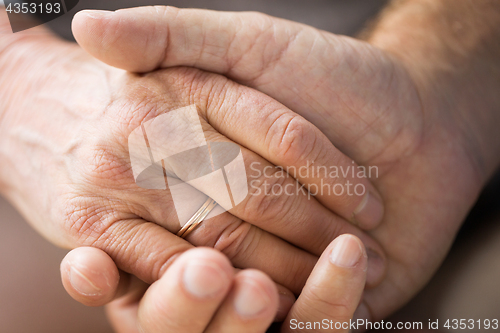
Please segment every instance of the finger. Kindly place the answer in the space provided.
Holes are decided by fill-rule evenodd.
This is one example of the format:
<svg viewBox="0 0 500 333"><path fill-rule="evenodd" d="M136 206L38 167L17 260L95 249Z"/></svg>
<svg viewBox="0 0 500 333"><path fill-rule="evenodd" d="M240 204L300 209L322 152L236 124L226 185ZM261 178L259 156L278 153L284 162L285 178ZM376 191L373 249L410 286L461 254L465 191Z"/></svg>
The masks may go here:
<svg viewBox="0 0 500 333"><path fill-rule="evenodd" d="M287 288L280 284L276 284L277 290L278 288L279 302L278 309L276 315L274 319L275 322L283 322L296 300L296 299L292 292Z"/></svg>
<svg viewBox="0 0 500 333"><path fill-rule="evenodd" d="M127 219L129 214L119 214L96 216L89 213L93 204L81 198L75 207L67 203L68 210L72 211L71 219L67 223L69 233L75 246L92 246L107 252L115 262L119 269L136 276L147 283L151 283L159 279L175 257L192 247L191 243L173 234L157 224L138 219ZM298 295L315 263L317 257L295 247L279 238L236 218L228 212L203 222L201 226L188 237L195 246L208 246L213 247L230 257L236 267L261 269L270 274L275 281ZM174 210L169 205L173 199L160 197L163 199L144 203L151 206L160 205L161 209ZM285 293L282 298L286 300L285 309L290 302L291 293ZM102 205L106 207L112 204L103 201ZM88 207L83 211L81 207ZM157 216L160 222L161 217Z"/></svg>
<svg viewBox="0 0 500 333"><path fill-rule="evenodd" d="M296 191L300 187L286 172L274 171L268 173L265 169L276 169L273 165L242 146L244 168L251 171L247 176L247 181L252 189L246 197L230 210L232 214L276 235L313 254L319 255L338 233L358 232L354 227L333 214L303 191ZM233 243L231 248L225 246L229 241L222 241L217 233L227 227L218 227L223 216L205 220L201 226L187 240L196 245L213 246L225 253L237 267L246 268L253 267L267 272L277 282L286 286L296 293L299 293L317 258L293 248L286 242L238 220L233 220L238 231L232 234L232 238L239 235L244 238L240 246ZM185 112L195 112L194 123L185 123L178 120L177 110L167 115L169 121L154 119L155 123L146 122L147 142L159 141L155 138L155 128L161 123L161 133L167 132L174 133L175 129L168 126L180 127L184 132L196 122L198 115L195 109L184 108ZM148 220L161 221L166 207L174 207L167 204L175 188L169 187L170 192L165 191L161 194L154 194L156 201L163 203L155 210L149 197L137 196L143 206L148 206L150 211L156 211L157 215L145 216ZM195 174L200 159L198 154L195 159L179 160L170 166L170 172L185 181L184 177ZM211 151L214 152L215 143L230 141L213 129L205 120L201 118L201 126L205 138L210 142ZM197 184L190 183L190 191L194 187L201 191L217 189L215 183L208 187L204 181L198 189ZM285 267L295 267L300 271L294 275L287 269L279 269L274 262L278 262ZM170 231L177 232L181 226L161 223ZM154 147L164 147L174 140L166 140L164 145L156 143ZM215 234L207 231L208 227L215 227ZM161 177L157 179L164 186L165 180ZM174 205L177 210L180 206L178 200ZM183 195L183 200L190 198L193 202L192 197ZM183 149L187 142L182 141ZM143 135L142 126L139 135ZM270 253L276 254L269 258ZM173 150L170 145L167 150ZM164 200L157 200L159 196ZM240 251L243 247L247 251ZM188 135L187 141L191 140ZM158 149L154 148L157 154Z"/></svg>
<svg viewBox="0 0 500 333"><path fill-rule="evenodd" d="M124 287L118 290L114 300L105 305L106 314L110 323L117 333L144 333L139 331L139 327L137 315L139 302L148 288L150 286L136 277L122 272L121 276L128 276L129 280Z"/></svg>
<svg viewBox="0 0 500 333"><path fill-rule="evenodd" d="M157 6L152 8L123 10L107 17L96 11L89 13L93 21L85 19L83 14L77 15L73 28L77 40L93 55L111 65L132 71L146 72L159 67L190 66L225 75L237 81L261 91L276 99L311 121L339 147L349 155L364 160L377 155L389 144L396 142L403 150L411 132L404 127L415 128L409 115L404 124L392 121L389 113L398 112L417 97L414 87L408 87L404 80L406 74L380 51L366 43L350 38L329 33L301 24L257 13L231 13ZM404 91L413 91L413 94L398 95L399 100L380 98L386 90L400 89ZM127 38L118 38L114 29L119 28ZM372 66L367 60L376 60L381 67ZM117 48L109 53L110 44ZM120 25L114 24L119 16ZM389 76L392 84L386 84ZM91 27L87 32L83 27Z"/></svg>
<svg viewBox="0 0 500 333"><path fill-rule="evenodd" d="M98 248L79 248L72 251L64 261L61 270L63 282L69 294L78 301L86 305L100 306L125 294L136 294L137 289L143 291L144 287L142 283L123 271L135 274L143 281L151 283L159 279L171 263L183 252L192 248L191 244L167 231L158 225L139 220L123 220L115 222L108 221L109 225L94 222L92 232L83 228L79 233L74 225L73 232L80 235L78 243L94 246ZM245 243L238 245L238 238L245 238L241 232L227 227L216 244L207 244L232 255L232 260L242 267L257 267L267 269L280 286L280 308L277 319L283 319L294 300L293 293L299 294L317 258L286 243L269 234L262 236L255 235L251 231ZM83 294L70 285L69 270L73 262L88 281L102 290L98 294ZM113 308L128 308L130 303L127 298L114 305ZM114 266L113 259L120 270L120 282L116 287L114 283L117 270ZM112 286L101 286L103 280L108 279ZM257 232L264 233L253 226L246 224ZM115 321L119 324L124 322L120 320ZM249 246L254 241L254 247ZM96 281L92 281L96 275Z"/></svg>
<svg viewBox="0 0 500 333"><path fill-rule="evenodd" d="M221 254L211 249L205 248L198 248L189 251L180 256L172 265L161 279L153 284L148 290L141 301L138 314L139 324L144 331L149 333L162 332L173 332L200 333L204 331L229 291L233 280L233 269L229 261Z"/></svg>
<svg viewBox="0 0 500 333"><path fill-rule="evenodd" d="M273 112L274 107L284 108L263 94L240 86L220 76L185 68L177 68L154 73L144 76L135 84L139 86L124 86L122 90L124 94L140 93L141 99L154 101L155 107L146 113L139 108L129 122L132 129L140 126L144 119L154 119L176 110L176 106L156 96L166 94L175 94L180 105L193 104L200 105L199 110L206 126L213 124L227 123L228 133L220 133L231 139L231 135L239 135L231 127L239 128L248 133L254 133L256 138L266 135L267 131L265 122L248 126L244 120L249 112L261 114L263 120ZM301 192L296 195L289 195L285 192L274 195L261 191L261 194L250 195L242 202L230 211L242 219L294 245L315 254L321 253L330 241L342 233L352 233L358 235L371 250L369 283L374 286L382 279L385 269L385 261L379 245L371 238L349 223L332 213L312 198ZM188 239L194 243L198 233L214 230L211 239L203 238L197 245L212 246L219 243L219 235L225 236L226 227L237 231L228 237L237 242L230 248L244 251L236 254L254 261L261 260L272 267L271 259L267 256L257 258L252 251L263 251L261 245L266 245L265 249L271 248L274 241L277 249L285 249L289 244L278 245L279 240L272 237L261 238L267 241L260 244L260 238L246 238L250 236L260 236L256 229L250 235L246 226L239 221L229 219L218 224L217 216L213 222L209 219L201 224L203 228L196 229ZM136 184L133 196L131 192L117 190L115 196L127 196L128 206L143 206L142 212L133 212L145 219L163 225L175 215L171 196L167 191L151 190L140 190ZM308 260L300 260L291 267L298 271L284 277L290 279L296 274L300 276L301 267L312 267ZM153 91L142 88L152 82L163 82L168 89L162 85ZM279 250L282 256L290 256L285 262L293 262L291 252ZM125 149L120 159L127 165L128 154ZM281 278L278 282L295 291L295 287L289 285ZM275 278L266 267L254 267L262 270ZM134 186L132 176L127 180L131 182L130 187ZM240 267L245 268L253 266L236 264ZM177 223L177 229L168 229L174 232L181 228ZM257 145L254 149L267 150ZM186 86L192 87L186 92ZM281 185L281 179L276 184ZM105 181L112 182L113 178ZM110 187L117 186L111 183ZM246 175L251 179L252 175Z"/></svg>
<svg viewBox="0 0 500 333"><path fill-rule="evenodd" d="M105 310L108 319L113 328L115 333L146 333L140 330L137 317L138 309L138 302L133 303L121 304L120 300L118 300L106 305Z"/></svg>
<svg viewBox="0 0 500 333"><path fill-rule="evenodd" d="M80 303L89 306L101 306L125 295L135 295L144 291L146 284L125 272L119 270L109 255L103 251L92 247L80 247L69 252L62 261L60 266L62 282L64 287L70 296Z"/></svg>
<svg viewBox="0 0 500 333"><path fill-rule="evenodd" d="M282 285L275 283L275 286L277 289L279 297L279 302L278 309L276 315L274 319L275 322L283 322L286 317L294 303L295 303L296 299L292 292L287 288ZM242 270L235 267L235 274L238 275ZM251 269L249 269L244 271L255 271ZM254 270L257 271L259 270Z"/></svg>
<svg viewBox="0 0 500 333"><path fill-rule="evenodd" d="M147 283L151 283L159 279L168 267L178 255L193 247L189 242L173 234L159 225L139 219L120 219L121 216L106 217L96 221L94 216L85 215L78 217L76 212L72 219L87 221L84 223L76 223L72 220L70 231L74 238L74 242L80 246L92 246L107 252L115 262L119 269L136 276ZM317 260L316 256L295 247L283 240L235 217L226 213L203 222L199 228L189 236L189 240L196 246L206 246L213 247L227 255L236 267L260 269L268 273L277 283L282 285L296 294L300 293L309 273ZM167 207L172 198L166 198L160 201L162 208ZM291 297L293 295L284 294L282 298ZM86 206L84 202L79 203Z"/></svg>
<svg viewBox="0 0 500 333"><path fill-rule="evenodd" d="M74 243L78 246L91 246L103 250L113 259L119 269L136 276L146 283L151 283L159 279L173 261L175 257L193 247L190 243L174 235L159 225L139 219L120 219L120 216L107 216L95 221L93 216L86 215L78 219L83 219L80 223L73 221L69 222L70 227L69 231Z"/></svg>
<svg viewBox="0 0 500 333"><path fill-rule="evenodd" d="M199 153L191 158L191 153L185 158L178 158L173 162L162 162L169 170L169 174L185 182L190 181L190 189L192 187L211 197L237 217L285 239L301 248L319 256L335 236L333 232L354 232L354 228L320 204L286 171L276 167L260 156L245 147L240 147L243 166L234 172L240 173L247 178L241 189L236 186L231 187L232 198L242 198L224 204L225 196L216 196L221 192L214 181L193 182L198 174L204 174L207 167L214 168L207 159L207 163L201 163ZM154 145L151 149L153 158L148 163L152 164L163 157L178 151L182 151L193 141L191 133L187 128L202 131L210 147L207 152L213 160L231 154L226 150L217 150L217 144L231 144L238 148L237 144L221 134L203 118L199 119L198 110L193 106L162 114L134 130L142 141L142 145L133 143L137 140L129 140L129 149L133 165L136 165L134 156L140 154L138 147L142 146L144 152L147 142ZM223 120L216 115L208 119L214 124L228 122L240 129L244 126L236 114L228 120L229 115L225 115ZM171 186L167 177L170 192L164 191L165 201L176 193L175 185ZM233 89L227 87L225 95L233 94L237 87L233 85ZM159 185L166 188L164 177L157 177ZM307 221L317 221L314 230ZM182 199L191 198L197 193L188 193L193 196L183 195ZM183 133L189 133L184 140L179 139ZM206 85L217 85L213 81L207 80ZM298 228L310 228L302 234ZM175 147L174 140L180 141L179 147ZM188 114L192 115L189 121L184 121ZM264 147L265 143L256 146L252 149ZM175 128L182 128L182 133L177 133ZM158 216L153 216L152 221L159 221ZM172 229L166 226L170 231L177 232L177 228ZM212 113L208 107L204 114ZM236 135L240 131L229 130ZM179 201L175 207L179 213ZM325 231L326 224L332 226ZM224 192L228 191L224 185ZM170 133L167 137L164 132ZM233 126L227 126L228 130ZM249 131L250 127L243 131ZM234 174L229 173L228 177Z"/></svg>
<svg viewBox="0 0 500 333"><path fill-rule="evenodd" d="M87 166L92 169L115 168L117 164L127 171L112 173L104 179L91 178L90 181L98 181L103 193L89 193L64 202L63 216L68 220L64 222L77 247L83 245L98 247L109 254L120 269L136 276L147 283L155 282L170 264L174 256L192 247L189 243L177 237L159 226L138 217L163 225L176 215L171 199L165 191L140 189L134 182L126 147L119 157L114 156L114 151L101 151L97 165ZM304 252L290 251L290 244L280 239L284 239L291 243L318 251L337 235L346 232L358 234L375 255L371 257L369 283L374 286L383 278L385 263L382 252L376 242L345 221L341 221L316 202L319 211L326 217L313 219L298 212L299 219L288 218L292 223L282 219L279 207L262 223L257 213L252 216L253 222L277 236L263 236L256 228L248 234L248 227L236 220L228 219L219 224L204 222L201 230L213 230L211 239L200 237L199 245L217 246L239 258L237 266L243 268L252 267L261 269L278 282L298 294L316 259ZM194 100L200 105L207 105L210 94L217 100L214 92L221 86L225 90L217 93L228 95L228 105L232 104L231 98L244 98L245 92L234 93L230 82L216 75L203 73L192 69L172 69L145 76L131 84L121 87L124 95L139 94L142 100L152 100L155 107L151 109L130 104L130 99L116 101L136 110L127 123L133 129L141 124L145 117L154 117L176 106L157 96L177 95L176 102L182 105ZM259 92L246 92L256 94L256 109L262 108L263 112L270 111L266 104L271 102ZM110 197L123 199L100 203L95 198L99 195L105 198ZM289 265L291 269L277 270L273 260ZM186 84L201 88L191 94L184 92ZM145 89L152 82L162 82L155 90ZM266 254L266 248L278 255L273 259ZM248 111L234 102L241 115ZM123 114L108 114L111 120L115 117L122 118ZM143 207L138 211L126 211L138 206ZM282 223L269 223L271 217ZM248 206L249 218L253 210ZM119 207L125 213L115 212ZM107 207L113 207L111 215ZM84 170L84 175L92 172ZM291 206L283 205L283 210ZM271 200L266 202L271 207Z"/></svg>
<svg viewBox="0 0 500 333"><path fill-rule="evenodd" d="M255 327L267 327L272 320L274 315L276 314L275 320L280 321L284 320L292 304L288 301L284 308L281 306L285 303L280 299L280 307L277 315L276 312L276 302L278 298L276 291L281 294L283 291L283 287L275 285L272 281L263 274L258 271L246 270L248 271L242 271L235 269L236 275L235 283L230 293L230 302L227 297L222 307L228 307L228 303L239 308L248 304L249 301L259 302L260 298L255 298L249 297L248 292L257 293L257 296L264 294L265 303L263 311L251 317L248 323L245 321L249 315L243 314L243 315L225 312L222 317L220 308L214 318L225 320L222 327L226 329L233 327L239 332L246 332L240 325L245 325L252 324L252 329L248 330L250 332L258 332ZM137 319L138 311L138 304L142 294L130 293L126 296L112 302L105 308L109 319L115 330L120 333L134 333L139 332L139 323ZM235 288L237 288L238 294L235 299ZM238 317L235 320L231 320L230 316ZM210 327L214 326L213 319ZM248 311L248 307L242 309ZM167 300L171 298L167 296ZM246 292L242 294L241 291Z"/></svg>
<svg viewBox="0 0 500 333"><path fill-rule="evenodd" d="M63 285L70 296L77 301L88 306L101 306L106 305L106 311L109 321L117 333L139 333L137 321L137 304L149 285L129 274L119 270L113 261L104 251L91 247L80 247L71 251L66 255L61 264L61 274Z"/></svg>
<svg viewBox="0 0 500 333"><path fill-rule="evenodd" d="M121 280L119 271L111 258L104 252L98 249L89 247L81 247L70 251L64 258L60 266L62 282L68 294L81 303L88 306L101 306L106 304L114 298Z"/></svg>
<svg viewBox="0 0 500 333"><path fill-rule="evenodd" d="M297 332L308 331L305 327L301 327L299 323L310 322L328 322L330 331L341 332L349 332L349 323L359 303L363 293L366 275L367 263L367 258L362 242L357 238L351 235L343 235L335 239L321 257L306 284L302 293L290 312L282 328L282 332Z"/></svg>
<svg viewBox="0 0 500 333"><path fill-rule="evenodd" d="M117 333L143 333L139 328L138 318L137 318L139 303L149 286L134 276L130 276L130 282L128 288L124 288L125 294L107 304L105 308L106 314L111 325Z"/></svg>
<svg viewBox="0 0 500 333"><path fill-rule="evenodd" d="M89 247L81 247L68 252L61 265L61 271L65 288L74 299L85 305L92 306L98 306L107 305L106 310L109 319L116 332L124 333L139 332L139 325L137 320L138 304L148 286L136 278L120 270L120 282L116 283L115 274L118 270L109 256L101 250ZM277 313L270 307L264 314L258 316L259 320L267 319L268 314L276 314L275 321L283 321L288 313L295 300L292 293L282 285L277 285L262 274L257 271L253 274L249 271L234 270L239 282L241 274L244 277L250 275L249 279L254 278L259 287L263 286L268 290L277 290L279 295L279 305ZM104 285L97 296L92 288L90 293L81 291L89 288L89 283L91 287ZM79 268L76 283L79 285L74 285L75 279L71 278L71 270L74 266ZM84 274L83 287L81 279ZM250 284L250 288L255 288ZM97 280L93 279L97 276Z"/></svg>
<svg viewBox="0 0 500 333"><path fill-rule="evenodd" d="M380 196L362 172L363 177L359 177L359 171L353 161L336 149L320 131L301 117L287 110L271 105L266 112L250 118L241 114L233 115L230 120L226 115L212 115L209 120L225 117L228 126L222 122L212 122L217 130L235 141L240 143L275 164L286 168L289 173L316 194L317 199L327 207L364 228L373 228L381 221L383 214L383 207ZM159 66L172 66L173 62L166 59L187 53L176 45L188 45L200 48L198 53L191 49L188 57L181 61L183 65L194 66L198 65L197 59L204 63L211 57L208 44L204 44L204 36L208 36L215 44L226 48L223 53L230 47L229 43L240 29L235 24L235 14L204 11L189 11L179 10L172 7L144 7L114 12L81 12L73 21L74 34L80 45L96 57L110 64L131 70L150 70ZM263 129L255 136L248 136L257 128ZM245 22L250 21L253 16L242 16ZM205 22L200 35L199 22ZM221 35L230 37L221 41L217 40ZM336 177L329 177L333 168ZM215 56L223 56L219 50ZM221 31L219 23L225 27Z"/></svg>
<svg viewBox="0 0 500 333"><path fill-rule="evenodd" d="M298 296L303 287L318 258L317 257L294 246L281 239L250 224L242 221L229 214L218 218L213 218L203 222L201 226L188 236L187 240L196 246L205 246L212 247L220 251L228 257L236 268L254 268L262 271L269 275L275 282L282 285ZM292 296L287 293L282 295L285 300Z"/></svg>
<svg viewBox="0 0 500 333"><path fill-rule="evenodd" d="M261 272L254 270L248 270L238 273L235 277L233 287L207 328L205 333L230 333L234 332L245 333L254 333L265 332L275 317L278 307L278 291L271 279Z"/></svg>

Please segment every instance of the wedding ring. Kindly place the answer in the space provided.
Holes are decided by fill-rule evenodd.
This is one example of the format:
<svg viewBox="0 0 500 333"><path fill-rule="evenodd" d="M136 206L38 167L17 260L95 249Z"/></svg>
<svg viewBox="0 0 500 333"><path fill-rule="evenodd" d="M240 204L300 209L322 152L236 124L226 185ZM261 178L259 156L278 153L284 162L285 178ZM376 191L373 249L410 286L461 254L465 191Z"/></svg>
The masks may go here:
<svg viewBox="0 0 500 333"><path fill-rule="evenodd" d="M205 202L186 223L176 235L185 239L195 228L201 224L208 215L215 207L218 204L214 200L209 197Z"/></svg>

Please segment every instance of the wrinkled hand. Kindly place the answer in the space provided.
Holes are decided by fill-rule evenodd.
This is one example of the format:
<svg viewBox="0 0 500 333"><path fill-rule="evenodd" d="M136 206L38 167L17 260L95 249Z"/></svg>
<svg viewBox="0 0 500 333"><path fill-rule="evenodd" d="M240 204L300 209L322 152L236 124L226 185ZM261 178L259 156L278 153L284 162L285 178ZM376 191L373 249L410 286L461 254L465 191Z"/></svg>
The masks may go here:
<svg viewBox="0 0 500 333"><path fill-rule="evenodd" d="M190 249L178 257L161 278L150 286L118 270L113 261L106 253L95 248L77 248L67 255L60 266L64 287L74 299L86 305L95 306L107 304L107 313L117 333L130 333L181 332L192 333L211 332L222 333L226 332L251 333L265 332L275 316L278 305L278 296L275 285L269 277L259 271L251 269L235 272L226 257L218 252L207 248ZM332 242L319 259L300 296L288 315L289 326L283 325L281 332L312 332L304 326L309 322L318 322L342 329L332 331L339 332L349 332L349 322L360 300L364 286L367 266L366 253L360 240L350 235L342 235Z"/></svg>
<svg viewBox="0 0 500 333"><path fill-rule="evenodd" d="M303 25L255 13L229 13L199 10L188 10L169 7L147 7L113 12L81 12L75 18L73 27L78 43L97 58L111 65L135 72L147 72L158 68L189 66L221 74L273 97L317 126L336 147L362 165L378 167L379 175L374 181L385 202L385 216L382 224L370 233L381 243L389 263L387 275L379 286L365 291L357 316L379 320L406 302L426 283L443 259L465 215L472 205L487 176L477 168L478 152L467 139L475 133L467 133L461 115L448 104L447 90L431 89L417 64L406 63L365 42L332 34ZM249 110L249 118L259 111ZM316 151L312 144L309 150Z"/></svg>
<svg viewBox="0 0 500 333"><path fill-rule="evenodd" d="M130 74L110 67L90 57L79 47L40 33L34 38L25 36L10 47L9 52L19 54L1 79L0 168L0 190L38 231L55 244L65 247L92 246L103 250L111 256L121 270L133 274L146 283L152 283L160 278L179 254L195 246L213 247L227 255L235 267L260 269L280 285L283 309L282 314L286 314L294 299L293 293L300 293L319 256L335 237L344 233L356 234L366 245L369 257L368 284L375 285L382 279L385 269L383 254L378 244L358 228L346 220L355 217L352 221L366 227L375 227L382 217L382 207L375 190L367 179L307 177L299 181L276 170L275 165L300 167L310 154L317 165L352 166L352 161L336 149L321 132L308 122L268 96L218 75L191 68L174 68L143 75ZM185 240L174 235L180 228L171 196L167 190L146 190L136 185L132 172L127 142L130 133L151 118L196 103L205 134L212 141L238 142L242 149L249 180L257 180L246 199L231 211L207 220ZM273 195L263 190L264 182L295 188L319 182L349 181L366 185L368 196L319 195L312 199L303 191ZM251 178L256 168L263 176L256 179ZM9 57L0 59L1 66L13 58L8 52Z"/></svg>

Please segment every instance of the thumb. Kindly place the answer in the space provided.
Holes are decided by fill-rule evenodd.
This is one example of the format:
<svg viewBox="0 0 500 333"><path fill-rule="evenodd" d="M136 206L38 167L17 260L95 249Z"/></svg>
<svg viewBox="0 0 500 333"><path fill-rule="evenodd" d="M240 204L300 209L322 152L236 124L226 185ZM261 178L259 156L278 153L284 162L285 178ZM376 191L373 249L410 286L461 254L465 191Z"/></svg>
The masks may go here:
<svg viewBox="0 0 500 333"><path fill-rule="evenodd" d="M73 19L72 28L75 39L85 50L98 59L112 66L134 72L148 72L158 68L177 66L189 66L212 72L229 75L242 80L248 80L264 72L303 30L310 34L318 34L317 30L301 24L271 17L263 14L251 12L224 12L194 9L180 9L169 6L149 6L114 11L86 10L77 13ZM305 36L304 40L309 40L311 36Z"/></svg>
<svg viewBox="0 0 500 333"><path fill-rule="evenodd" d="M348 332L351 328L351 321L361 299L365 285L367 264L366 252L362 243L359 239L351 235L345 234L336 238L320 257L301 294L289 313L282 327L282 333L293 332L320 331L324 329L335 332ZM307 323L321 323L320 327L309 327ZM360 303L363 308L365 303Z"/></svg>

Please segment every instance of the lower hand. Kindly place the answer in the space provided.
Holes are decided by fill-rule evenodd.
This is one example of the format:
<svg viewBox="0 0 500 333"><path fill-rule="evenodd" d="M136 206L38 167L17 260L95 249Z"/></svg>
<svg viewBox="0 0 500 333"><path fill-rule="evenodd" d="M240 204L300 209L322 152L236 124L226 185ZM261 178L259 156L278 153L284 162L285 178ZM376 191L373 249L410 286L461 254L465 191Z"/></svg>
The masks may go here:
<svg viewBox="0 0 500 333"><path fill-rule="evenodd" d="M256 333L265 332L275 316L278 308L278 295L275 285L269 277L257 270L249 269L235 272L226 257L216 251L206 248L198 248L187 251L178 257L161 278L150 286L119 270L111 258L104 251L93 248L77 248L67 255L61 265L62 280L67 291L74 299L86 305L97 306L107 304L107 313L117 333L128 333L183 332L190 333L213 332L222 333L227 332ZM281 328L281 332L311 332L316 330L305 329L304 324L314 322L328 323L329 327L344 326L334 332L348 332L351 319L363 292L367 266L366 252L360 240L350 235L341 235L329 245L318 261L301 294L288 315L286 324Z"/></svg>

